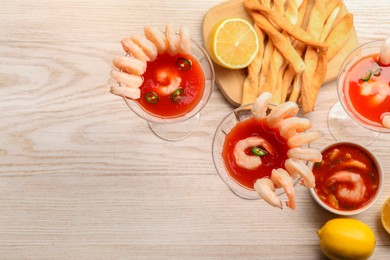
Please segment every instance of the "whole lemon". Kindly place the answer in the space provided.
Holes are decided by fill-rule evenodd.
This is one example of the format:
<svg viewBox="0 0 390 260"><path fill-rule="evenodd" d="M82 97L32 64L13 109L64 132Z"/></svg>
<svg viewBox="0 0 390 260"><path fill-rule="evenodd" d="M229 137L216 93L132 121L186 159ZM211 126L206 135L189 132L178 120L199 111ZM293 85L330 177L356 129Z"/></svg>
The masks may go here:
<svg viewBox="0 0 390 260"><path fill-rule="evenodd" d="M352 259L357 260L368 259L374 252L376 241L375 235L369 226L362 222L354 219L344 218L337 218L329 221L320 229L319 229L317 233L320 239L320 246L323 253L329 258L333 260L339 260Z"/></svg>

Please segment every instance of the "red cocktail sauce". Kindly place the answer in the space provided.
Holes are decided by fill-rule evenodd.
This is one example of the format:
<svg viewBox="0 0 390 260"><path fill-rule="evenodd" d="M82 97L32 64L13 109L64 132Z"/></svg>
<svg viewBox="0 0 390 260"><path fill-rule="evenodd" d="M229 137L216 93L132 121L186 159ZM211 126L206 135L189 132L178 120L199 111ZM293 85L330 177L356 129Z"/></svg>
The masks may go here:
<svg viewBox="0 0 390 260"><path fill-rule="evenodd" d="M259 121L254 118L250 118L236 124L232 130L226 135L222 155L226 167L230 175L236 182L249 189L253 190L253 186L257 179L265 177L270 177L273 169L278 168L284 168L284 163L287 158L287 152L289 149L287 142L284 138L280 136L279 129L273 129L268 126L265 120ZM269 153L262 157L261 156L262 165L253 170L245 169L237 165L233 154L236 143L241 140L252 136L258 136L263 138L271 144L276 152L275 157ZM251 155L251 148L247 148L246 154Z"/></svg>
<svg viewBox="0 0 390 260"><path fill-rule="evenodd" d="M353 210L361 208L373 198L379 186L379 175L378 170L374 162L369 155L358 147L350 144L339 144L329 148L322 152L323 157L322 161L314 164L313 171L316 183L315 190L321 200L331 207L336 209L345 210ZM351 191L354 190L354 184L351 182L337 182L331 185L328 185L327 180L334 174L340 171L348 171L359 174L363 180L365 188L365 193L362 201L358 203L345 200L339 197L337 191L342 188L346 188ZM362 169L358 167L346 166L345 162L350 161L351 159L359 162L365 165L367 169Z"/></svg>
<svg viewBox="0 0 390 260"><path fill-rule="evenodd" d="M173 118L181 116L193 110L202 98L205 85L205 77L200 64L196 58L189 54L179 54L171 57L169 54L161 54L152 62L148 62L146 71L143 75L144 82L140 88L141 92L141 98L136 101L148 112L158 117L165 118ZM156 77L163 71L170 76L170 74L179 76L181 80L180 86L183 90L183 94L179 101L173 103L171 95L160 95L158 89L162 86L166 86L170 82L160 82ZM191 68L187 70L179 69L175 62L180 58L185 58L191 62ZM157 93L158 97L158 103L149 103L145 97L146 94L151 92Z"/></svg>
<svg viewBox="0 0 390 260"><path fill-rule="evenodd" d="M380 63L378 54L363 57L352 66L346 74L344 92L347 98L354 109L358 113L363 117L370 121L374 122L381 125L382 120L381 115L387 112L390 113L390 96L387 96L383 102L379 104L375 103L374 95L368 95L366 96L361 94L361 86L363 83L361 76L363 75L372 68L377 68L379 65L381 69L380 75L376 76L373 75L368 82L380 81L385 82L390 89L390 66L385 66Z"/></svg>

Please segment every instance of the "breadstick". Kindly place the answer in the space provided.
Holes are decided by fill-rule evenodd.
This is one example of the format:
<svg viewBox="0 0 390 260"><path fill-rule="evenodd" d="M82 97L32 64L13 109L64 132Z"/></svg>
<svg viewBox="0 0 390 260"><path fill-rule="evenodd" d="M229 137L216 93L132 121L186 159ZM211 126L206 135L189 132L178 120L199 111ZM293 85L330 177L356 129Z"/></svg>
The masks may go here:
<svg viewBox="0 0 390 260"><path fill-rule="evenodd" d="M323 42L328 35L331 28L334 22L340 11L340 0L332 0L327 2L325 7L326 11L324 17L327 17L327 19L323 29L321 35L320 41ZM297 75L294 77L294 81L292 86L292 90L290 94L289 100L297 102L299 97L300 92L302 83L302 75ZM288 75L286 71L287 77ZM327 14L330 13L330 15Z"/></svg>
<svg viewBox="0 0 390 260"><path fill-rule="evenodd" d="M296 74L293 80L294 80L293 82L292 89L290 94L289 101L299 102L298 101L299 97L300 97L302 82L302 73L298 73L300 74Z"/></svg>
<svg viewBox="0 0 390 260"><path fill-rule="evenodd" d="M315 40L319 40L325 23L326 18L324 14L325 7L325 3L321 0L315 0L313 8L311 12L311 13L308 26L307 31Z"/></svg>
<svg viewBox="0 0 390 260"><path fill-rule="evenodd" d="M337 17L340 11L340 6L337 6L332 12L326 21L325 25L322 32L320 40L321 42L325 41L325 40L329 34L330 31L333 25L333 24Z"/></svg>
<svg viewBox="0 0 390 260"><path fill-rule="evenodd" d="M264 55L263 59L262 68L260 73L259 82L259 94L265 91L265 85L266 79L269 73L268 74L270 63L270 59L271 61L273 50L274 52L274 45L270 39L270 37L268 37L268 41L265 47Z"/></svg>
<svg viewBox="0 0 390 260"><path fill-rule="evenodd" d="M274 4L272 8L273 9L280 14L284 14L285 11L284 8L286 1L287 0L273 0L273 4Z"/></svg>
<svg viewBox="0 0 390 260"><path fill-rule="evenodd" d="M327 45L318 41L314 39L305 31L299 27L295 26L288 22L288 20L284 17L271 9L261 5L255 0L244 0L244 5L247 10L251 13L251 16L255 12L259 12L263 14L273 22L296 39L308 45L321 49L328 49Z"/></svg>
<svg viewBox="0 0 390 260"><path fill-rule="evenodd" d="M281 91L282 93L281 98L282 100L286 100L289 92L290 86L291 86L290 96L290 101L291 99L291 94L293 94L294 87L290 85L293 81L297 74L292 70L291 66L286 66L289 64L285 64L284 66L285 68L278 80L278 85L281 85ZM297 4L300 4L298 11L298 17L297 26L302 27L303 22L306 14L308 2L308 0L297 0ZM306 45L298 41L295 41L294 46L300 56L303 54L306 48ZM295 90L297 96L296 100L292 100L292 101L297 102L297 99L299 95L300 89L300 84L298 89L297 87Z"/></svg>
<svg viewBox="0 0 390 260"><path fill-rule="evenodd" d="M340 0L328 0L326 3L325 7L325 11L324 15L325 19L329 19L328 18L336 7L340 6L342 1Z"/></svg>
<svg viewBox="0 0 390 260"><path fill-rule="evenodd" d="M309 100L309 98L314 99L314 103L316 98L315 91L312 85L312 81L316 72L317 68L318 58L317 50L309 45L306 50L304 61L305 61L305 70L303 73L303 77L301 89L302 102L303 112L310 112L311 106L313 100ZM323 29L325 21L324 13L325 7L325 3L321 0L315 0L315 2L311 13L307 30L314 39L319 40L321 37L321 33Z"/></svg>
<svg viewBox="0 0 390 260"><path fill-rule="evenodd" d="M271 6L271 0L259 0L259 1L262 5L267 7L270 8Z"/></svg>
<svg viewBox="0 0 390 260"><path fill-rule="evenodd" d="M259 47L258 53L252 62L248 67L248 74L244 82L242 96L241 105L253 103L258 95L259 87L259 78L262 65L263 56L264 52L264 41L265 35L257 25L253 25L258 37Z"/></svg>
<svg viewBox="0 0 390 260"><path fill-rule="evenodd" d="M291 43L291 42L272 26L268 19L267 19L258 12L251 11L250 14L253 19L260 28L264 30L272 41L275 46L289 62L293 67L296 72L301 72L306 68L302 59L297 53Z"/></svg>
<svg viewBox="0 0 390 260"><path fill-rule="evenodd" d="M313 111L315 106L316 99L320 88L325 79L327 68L327 54L325 51L321 50L319 51L317 67L313 77L311 85L312 91L306 92L302 91L301 93L302 99L302 112L305 113ZM304 87L306 78L304 76L302 79L302 87L303 85ZM307 100L309 102L303 102L303 100ZM304 96L306 95L311 95L309 96Z"/></svg>
<svg viewBox="0 0 390 260"><path fill-rule="evenodd" d="M329 49L327 55L327 57L328 61L332 59L339 51L348 39L348 35L351 31L353 27L353 16L351 13L347 13L335 26L331 31L325 42L329 45Z"/></svg>
<svg viewBox="0 0 390 260"><path fill-rule="evenodd" d="M284 72L285 68L287 67L287 63L284 61L283 57L279 51L275 50L273 54L272 61L270 69L270 75L274 76L269 76L266 84L273 87L271 103L277 105L285 101L287 94L283 93L288 91L286 88L285 92L282 86L282 79ZM285 15L291 24L296 25L300 27L302 25L297 23L302 21L299 16L298 4L303 4L296 1L298 0L290 0L288 4L287 9ZM289 36L286 32L282 32L285 37L289 37ZM291 41L290 38L287 39Z"/></svg>
<svg viewBox="0 0 390 260"><path fill-rule="evenodd" d="M275 105L277 105L281 103L279 100L280 95L278 95L277 84L278 77L279 71L280 68L283 63L284 59L282 55L279 51L278 49L274 49L273 53L272 51L272 56L270 60L269 68L264 87L264 91L266 91L272 93L272 98L271 103ZM285 2L286 1L276 0L273 7L275 11L281 14L285 14L284 8ZM289 36L286 33L281 34L285 37ZM291 1L295 3L295 0Z"/></svg>
<svg viewBox="0 0 390 260"><path fill-rule="evenodd" d="M270 90L266 84L266 81L269 75L270 63L271 65L272 59L272 55L274 51L275 47L273 43L270 38L271 37L268 37L268 41L265 47L262 69L259 76L259 94L263 92L266 92ZM281 1L276 1L272 7L272 8L277 10L279 12L283 11L282 10L282 6L280 2ZM271 8L271 1L269 0L260 0L260 3L265 6L269 8ZM278 30L281 28L279 28L274 27ZM275 26L274 23L273 26Z"/></svg>

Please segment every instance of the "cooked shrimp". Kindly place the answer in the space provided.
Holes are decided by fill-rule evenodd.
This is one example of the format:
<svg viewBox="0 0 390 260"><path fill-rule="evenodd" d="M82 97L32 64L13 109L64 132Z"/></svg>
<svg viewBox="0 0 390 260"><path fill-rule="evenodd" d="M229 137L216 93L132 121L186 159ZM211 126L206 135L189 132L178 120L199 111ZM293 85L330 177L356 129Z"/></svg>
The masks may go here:
<svg viewBox="0 0 390 260"><path fill-rule="evenodd" d="M302 132L307 130L311 128L312 125L309 119L305 118L293 117L285 119L280 123L280 135L286 139L287 140L297 133L298 132Z"/></svg>
<svg viewBox="0 0 390 260"><path fill-rule="evenodd" d="M117 71L111 71L111 77L117 81L118 83L126 85L127 87L134 88L138 88L142 85L143 81L142 77L138 75L135 75Z"/></svg>
<svg viewBox="0 0 390 260"><path fill-rule="evenodd" d="M142 61L131 56L122 57L118 56L119 57L114 57L113 61L114 66L123 71L131 74L140 75L144 74L146 70L146 62Z"/></svg>
<svg viewBox="0 0 390 260"><path fill-rule="evenodd" d="M191 44L190 35L188 27L182 25L179 32L180 34L179 48L179 52L183 54L187 54L191 52Z"/></svg>
<svg viewBox="0 0 390 260"><path fill-rule="evenodd" d="M237 142L234 148L234 157L237 165L243 168L248 169L254 169L260 166L261 166L262 162L260 156L254 155L247 155L245 151L249 148L258 146L262 146L268 152L272 155L275 155L275 151L273 149L272 145L270 144L264 139L260 137L248 137Z"/></svg>
<svg viewBox="0 0 390 260"><path fill-rule="evenodd" d="M388 37L384 42L380 50L380 61L385 65L389 65L390 63L390 37Z"/></svg>
<svg viewBox="0 0 390 260"><path fill-rule="evenodd" d="M152 27L145 27L144 29L144 33L147 39L154 43L156 47L159 54L164 54L167 49L167 44L165 40L165 37L163 33L157 29Z"/></svg>
<svg viewBox="0 0 390 260"><path fill-rule="evenodd" d="M291 117L296 115L299 109L298 105L294 102L292 101L288 101L284 103L283 103L272 109L268 116L267 117L267 122L270 127L273 128L279 127L280 124L284 118Z"/></svg>
<svg viewBox="0 0 390 260"><path fill-rule="evenodd" d="M389 128L390 128L390 115L388 114L384 114L380 117L382 117L382 123L384 127Z"/></svg>
<svg viewBox="0 0 390 260"><path fill-rule="evenodd" d="M314 188L315 186L315 179L313 174L309 167L302 161L300 160L290 158L285 161L285 167L292 177L294 177L298 175L302 177L303 179L303 185L309 188Z"/></svg>
<svg viewBox="0 0 390 260"><path fill-rule="evenodd" d="M130 37L133 41L135 43L143 50L145 54L149 57L150 61L154 61L158 55L157 48L154 43L148 40L144 35L135 34Z"/></svg>
<svg viewBox="0 0 390 260"><path fill-rule="evenodd" d="M289 200L285 204L292 209L295 209L295 191L293 186L293 182L291 177L287 171L281 168L276 169L272 170L271 179L275 184L278 188L282 188L284 189Z"/></svg>
<svg viewBox="0 0 390 260"><path fill-rule="evenodd" d="M139 88L131 88L123 86L111 86L110 89L110 91L112 94L124 97L127 97L132 99L136 99L140 98L140 94L141 92Z"/></svg>
<svg viewBox="0 0 390 260"><path fill-rule="evenodd" d="M167 23L166 26L166 32L165 30L166 36L167 50L169 54L173 56L176 55L179 51L179 39L177 35L175 33L174 28L172 24Z"/></svg>
<svg viewBox="0 0 390 260"><path fill-rule="evenodd" d="M275 189L274 184L271 179L266 178L262 178L255 181L254 188L263 200L265 201L271 205L282 209L282 203L279 197L274 193Z"/></svg>
<svg viewBox="0 0 390 260"><path fill-rule="evenodd" d="M298 133L289 138L287 142L287 143L289 147L293 148L301 146L307 144L316 140L321 137L321 136L320 132L316 131L312 131L308 132Z"/></svg>
<svg viewBox="0 0 390 260"><path fill-rule="evenodd" d="M322 160L322 156L321 152L315 149L303 148L296 147L288 150L287 155L290 158L292 158L304 160L314 162L319 162Z"/></svg>
<svg viewBox="0 0 390 260"><path fill-rule="evenodd" d="M181 79L177 74L171 71L165 70L163 70L158 72L157 76L157 80L160 84L159 88L156 91L160 94L165 96L171 94L180 87Z"/></svg>
<svg viewBox="0 0 390 260"><path fill-rule="evenodd" d="M390 89L387 83L386 83L382 81L375 81L373 82L364 82L364 83L360 85L360 93L365 96L373 95L371 102L376 105L379 105L384 102L387 97L390 96Z"/></svg>
<svg viewBox="0 0 390 260"><path fill-rule="evenodd" d="M259 120L260 120L266 117L267 115L267 111L269 102L271 101L272 95L271 93L267 92L263 92L262 94L257 97L252 107L252 113L255 118Z"/></svg>
<svg viewBox="0 0 390 260"><path fill-rule="evenodd" d="M387 97L388 95L389 97L390 93L378 92L380 93L378 93L372 97L371 102L376 105L379 105L383 103Z"/></svg>
<svg viewBox="0 0 390 260"><path fill-rule="evenodd" d="M341 184L336 186L336 196L340 199L342 199L348 202L354 203L358 203L362 201L364 197L366 189L363 178L359 174L348 171L340 171L337 172L327 179L326 184L330 186L336 183L347 183L348 185Z"/></svg>
<svg viewBox="0 0 390 260"><path fill-rule="evenodd" d="M133 56L138 59L142 61L150 61L150 59L145 53L142 49L141 47L140 47L129 38L124 38L121 42L122 46L124 50L125 51Z"/></svg>
<svg viewBox="0 0 390 260"><path fill-rule="evenodd" d="M167 95L171 94L180 87L181 79L180 77L175 77L175 78L171 80L169 85L168 86L160 87L158 91L158 92L164 94L162 95Z"/></svg>

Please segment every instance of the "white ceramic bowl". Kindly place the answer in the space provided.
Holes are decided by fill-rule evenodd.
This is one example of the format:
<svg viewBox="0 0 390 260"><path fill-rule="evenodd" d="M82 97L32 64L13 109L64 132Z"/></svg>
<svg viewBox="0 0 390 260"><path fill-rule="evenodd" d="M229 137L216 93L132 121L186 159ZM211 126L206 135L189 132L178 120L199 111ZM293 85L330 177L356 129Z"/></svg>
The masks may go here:
<svg viewBox="0 0 390 260"><path fill-rule="evenodd" d="M384 174L380 162L376 156L371 151L364 147L356 143L351 142L347 142L339 141L341 142L336 142L321 149L321 153L328 149L334 147L338 145L343 144L354 146L366 153L370 157L374 163L378 171L379 178L378 185L375 195L371 199L371 200L362 207L357 209L352 210L348 210L336 209L330 206L323 201L318 195L315 189L310 189L310 192L314 200L322 207L328 211L338 215L348 216L355 215L361 213L365 211L374 205L380 195L383 187L384 179ZM312 162L310 165L311 169L315 166Z"/></svg>

